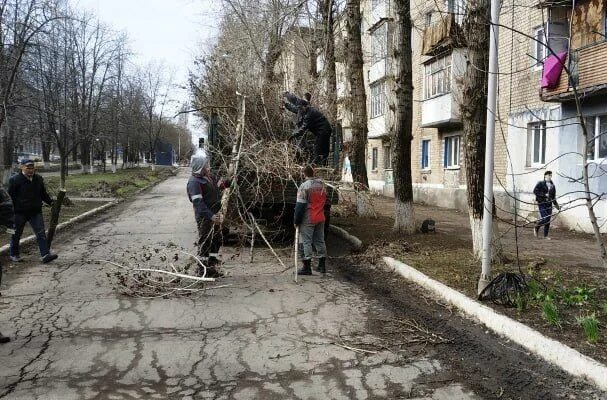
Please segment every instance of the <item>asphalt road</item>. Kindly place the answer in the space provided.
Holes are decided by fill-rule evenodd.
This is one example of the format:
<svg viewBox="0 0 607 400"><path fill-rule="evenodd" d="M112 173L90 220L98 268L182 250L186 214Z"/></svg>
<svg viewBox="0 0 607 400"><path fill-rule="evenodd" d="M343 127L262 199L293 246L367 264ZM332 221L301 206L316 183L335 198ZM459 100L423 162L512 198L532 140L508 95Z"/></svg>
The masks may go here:
<svg viewBox="0 0 607 400"><path fill-rule="evenodd" d="M387 313L379 304L369 299L355 286L327 277L312 277L293 284L291 269L285 272L266 250L257 249L254 263L249 263L246 250L241 258L235 248L225 248L227 273L220 283L233 285L187 299L137 299L119 295L106 276L107 267L90 262L97 259L122 260L125 253L141 251L144 245L162 247L171 241L192 250L195 229L191 207L184 193L187 175L183 173L157 186L150 192L106 217L58 239L59 261L52 265L40 265L33 248L27 261L6 271L0 303L0 328L14 340L0 348L0 398L13 399L197 398L272 399L342 399L391 398L393 393L418 393L425 399L466 399L474 397L460 381L437 387L418 383L446 373L438 361L422 357L403 360L388 351L371 354L357 352L332 344L341 336L363 333L369 316ZM285 249L281 254L287 262L289 252Z"/></svg>
<svg viewBox="0 0 607 400"><path fill-rule="evenodd" d="M187 298L141 299L121 295L106 276L109 267L91 262L98 259L125 262L125 256L143 251L145 247L164 248L171 242L192 250L195 231L191 207L185 195L186 172L181 172L135 200L56 239L60 258L53 265L40 265L34 248L30 248L27 261L6 271L0 299L0 330L14 339L0 349L0 399L390 399L403 398L449 400L481 398L470 389L465 375L442 362L436 351L424 351L425 345L415 344L364 351L362 343L382 343L376 321L389 321L395 317L394 311L353 283L334 275L307 277L294 284L291 269L285 271L265 249L256 249L254 263L249 263L247 249L223 248L227 276L218 283L231 285ZM281 249L279 255L291 266L290 249Z"/></svg>

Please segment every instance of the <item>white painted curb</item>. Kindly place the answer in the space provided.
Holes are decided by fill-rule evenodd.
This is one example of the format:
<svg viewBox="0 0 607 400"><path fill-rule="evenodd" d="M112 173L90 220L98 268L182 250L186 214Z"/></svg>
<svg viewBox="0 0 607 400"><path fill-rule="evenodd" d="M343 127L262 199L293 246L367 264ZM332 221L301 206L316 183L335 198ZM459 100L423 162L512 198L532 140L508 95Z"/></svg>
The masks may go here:
<svg viewBox="0 0 607 400"><path fill-rule="evenodd" d="M103 211L120 203L123 199L115 201L103 205L88 211L84 213L70 219L69 220L57 225L56 232L62 230L74 224L75 223L97 214ZM36 239L35 235L31 235L27 237L20 240L20 245L24 245L29 244L35 241ZM0 254L4 254L8 252L10 248L10 245L5 245L0 248Z"/></svg>
<svg viewBox="0 0 607 400"><path fill-rule="evenodd" d="M349 242L356 250L360 250L361 249L363 245L361 240L347 232L347 231L337 226L333 225L329 225L329 231L333 234L340 237L345 240Z"/></svg>
<svg viewBox="0 0 607 400"><path fill-rule="evenodd" d="M496 312L491 308L471 299L463 294L433 279L413 268L401 262L390 257L383 257L384 262L392 269L407 279L433 292L448 302L457 307L467 315L476 319L495 332L519 344L545 360L556 365L574 376L585 377L591 381L603 390L607 390L607 366L602 364L555 340L546 337L539 332L510 318Z"/></svg>

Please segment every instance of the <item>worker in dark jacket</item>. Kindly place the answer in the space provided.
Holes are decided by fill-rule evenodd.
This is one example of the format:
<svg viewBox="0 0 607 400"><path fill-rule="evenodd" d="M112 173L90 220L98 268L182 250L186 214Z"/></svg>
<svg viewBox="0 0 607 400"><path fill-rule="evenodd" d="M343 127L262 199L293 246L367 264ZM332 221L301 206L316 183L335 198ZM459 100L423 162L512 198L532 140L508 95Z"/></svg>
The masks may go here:
<svg viewBox="0 0 607 400"><path fill-rule="evenodd" d="M302 99L287 91L282 94L288 100L283 103L283 108L295 114L296 114L295 123L296 128L300 128L303 123L304 114L300 106L306 101L310 104L311 99L311 95L308 91L304 94L304 98ZM302 134L299 138L296 145L299 158L305 162L311 162L313 155L313 150L314 146L309 139L310 134L306 133Z"/></svg>
<svg viewBox="0 0 607 400"><path fill-rule="evenodd" d="M8 191L13 201L15 216L15 233L12 235L10 245L10 259L15 262L21 261L19 244L22 233L26 223L29 222L35 234L43 263L47 263L56 259L57 255L51 253L48 247L44 224L44 220L42 214L42 202L52 206L53 201L47 191L42 177L35 173L35 168L33 160L23 160L21 163L21 172L11 177L9 181L9 187Z"/></svg>
<svg viewBox="0 0 607 400"><path fill-rule="evenodd" d="M538 205L540 217L534 228L534 234L537 238L540 227L544 228L543 233L543 237L549 240L549 232L552 213L552 206L554 205L557 210L561 210L556 198L556 189L554 184L552 181L552 171L546 171L544 175L544 180L538 182L535 187L533 192L535 196Z"/></svg>
<svg viewBox="0 0 607 400"><path fill-rule="evenodd" d="M298 138L304 135L305 131L310 131L315 137L314 154L313 163L319 165L326 165L326 163L330 149L330 142L332 130L331 126L328 120L321 112L314 108L309 106L308 102L304 100L301 100L298 106L303 116L301 125L297 127L291 138Z"/></svg>
<svg viewBox="0 0 607 400"><path fill-rule="evenodd" d="M12 200L10 196L4 187L0 185L0 225L8 232L14 232L13 228L14 224L14 212ZM10 338L1 334L0 332L0 344L10 342ZM2 281L2 267L0 264L0 285Z"/></svg>
<svg viewBox="0 0 607 400"><path fill-rule="evenodd" d="M215 268L219 264L218 253L222 243L221 236L221 225L225 217L221 213L221 192L227 185L219 180L211 174L209 160L206 154L200 153L192 157L191 163L192 171L192 175L187 184L187 190L188 196L193 205L199 236L198 243L198 255L206 265L207 269L207 275L213 277L221 276L221 273Z"/></svg>
<svg viewBox="0 0 607 400"><path fill-rule="evenodd" d="M288 91L284 91L283 95L288 101L283 103L284 108L291 112L296 114L296 126L300 127L303 122L304 114L300 108L304 101L311 105L311 94L308 92L305 93L303 99L296 96Z"/></svg>
<svg viewBox="0 0 607 400"><path fill-rule="evenodd" d="M327 202L327 193L326 186L321 179L314 177L314 170L312 166L306 166L303 171L306 179L300 186L298 190L294 216L294 225L299 228L299 240L303 247L303 267L298 271L298 275L312 275L311 264L313 250L316 250L319 260L317 270L322 273L326 273L326 248L324 236L325 212L325 206Z"/></svg>

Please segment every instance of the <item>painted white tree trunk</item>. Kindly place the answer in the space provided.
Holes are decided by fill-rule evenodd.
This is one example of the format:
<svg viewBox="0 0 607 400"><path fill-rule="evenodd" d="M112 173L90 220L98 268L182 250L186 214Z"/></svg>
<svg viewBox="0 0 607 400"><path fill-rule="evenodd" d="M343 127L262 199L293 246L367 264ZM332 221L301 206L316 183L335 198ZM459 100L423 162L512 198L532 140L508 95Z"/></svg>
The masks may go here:
<svg viewBox="0 0 607 400"><path fill-rule="evenodd" d="M411 234L415 233L415 229L414 212L413 202L403 202L397 199L395 201L395 214L393 231L399 232L407 234Z"/></svg>
<svg viewBox="0 0 607 400"><path fill-rule="evenodd" d="M112 173L116 173L117 169L117 165L116 164L112 164L111 167Z"/></svg>
<svg viewBox="0 0 607 400"><path fill-rule="evenodd" d="M12 170L9 168L3 168L2 171L2 183L6 188L7 186L10 178L12 174Z"/></svg>
<svg viewBox="0 0 607 400"><path fill-rule="evenodd" d="M156 166L155 163L151 163L151 170L154 171L156 170Z"/></svg>
<svg viewBox="0 0 607 400"><path fill-rule="evenodd" d="M89 164L83 164L82 167L82 173L85 174L91 173L91 165Z"/></svg>
<svg viewBox="0 0 607 400"><path fill-rule="evenodd" d="M483 228L482 218L474 218L471 214L469 218L470 220L470 224L472 237L474 257L478 260L482 259L483 245L483 231L482 226Z"/></svg>
<svg viewBox="0 0 607 400"><path fill-rule="evenodd" d="M44 163L43 164L45 169L48 169L50 166L50 162L48 161L44 161Z"/></svg>
<svg viewBox="0 0 607 400"><path fill-rule="evenodd" d="M361 217L375 217L375 214L369 198L368 193L357 192L356 197L357 215Z"/></svg>
<svg viewBox="0 0 607 400"><path fill-rule="evenodd" d="M470 215L470 222L473 245L473 254L477 260L481 260L482 258L483 247L482 218L474 218ZM492 261L498 262L502 260L503 251L501 241L501 237L499 233L499 226L497 218L493 218L492 246Z"/></svg>

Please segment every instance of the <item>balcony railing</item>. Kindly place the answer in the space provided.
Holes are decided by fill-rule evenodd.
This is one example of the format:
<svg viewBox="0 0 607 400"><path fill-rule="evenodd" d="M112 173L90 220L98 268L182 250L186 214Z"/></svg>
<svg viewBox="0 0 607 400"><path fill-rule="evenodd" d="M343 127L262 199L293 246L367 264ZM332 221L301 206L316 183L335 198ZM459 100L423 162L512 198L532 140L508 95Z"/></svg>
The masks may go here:
<svg viewBox="0 0 607 400"><path fill-rule="evenodd" d="M607 41L600 41L571 52L569 60L566 62L570 75L563 71L557 86L551 89L542 89L541 96L542 100L558 102L573 100L574 96L573 86L575 87L578 94L581 98L607 93L607 71L604 67L604 60L607 59Z"/></svg>
<svg viewBox="0 0 607 400"><path fill-rule="evenodd" d="M462 39L460 26L456 21L454 14L446 14L441 17L441 20L425 28L423 35L422 46L422 55L433 55L441 51L447 46L460 47L463 41Z"/></svg>

